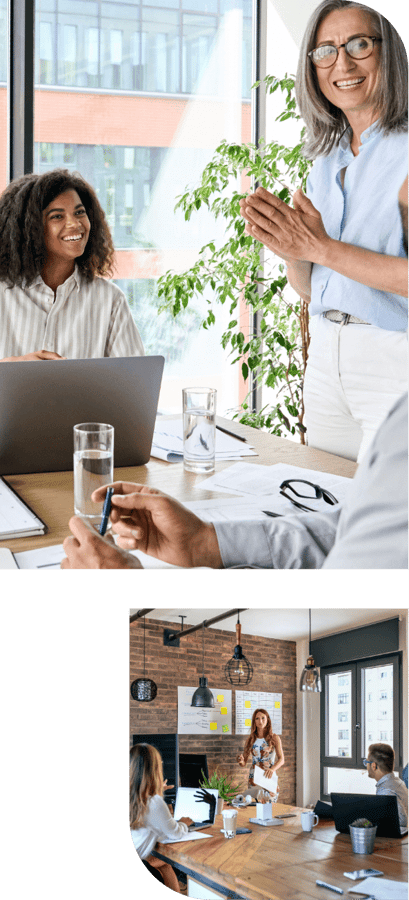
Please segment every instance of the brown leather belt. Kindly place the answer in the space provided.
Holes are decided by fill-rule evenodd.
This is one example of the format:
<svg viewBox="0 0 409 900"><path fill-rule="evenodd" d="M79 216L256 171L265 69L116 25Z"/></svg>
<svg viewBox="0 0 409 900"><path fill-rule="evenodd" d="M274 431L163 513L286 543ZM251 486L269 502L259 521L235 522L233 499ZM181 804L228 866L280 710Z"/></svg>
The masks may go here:
<svg viewBox="0 0 409 900"><path fill-rule="evenodd" d="M326 318L337 323L350 324L361 324L368 325L371 324L357 317L335 310L326 311L323 315Z"/></svg>

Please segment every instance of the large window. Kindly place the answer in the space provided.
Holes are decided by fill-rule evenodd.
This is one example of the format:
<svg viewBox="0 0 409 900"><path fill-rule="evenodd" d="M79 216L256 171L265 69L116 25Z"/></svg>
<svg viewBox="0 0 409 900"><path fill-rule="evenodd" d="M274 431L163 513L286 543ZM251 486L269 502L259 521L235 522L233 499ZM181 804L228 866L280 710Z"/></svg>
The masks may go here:
<svg viewBox="0 0 409 900"><path fill-rule="evenodd" d="M169 269L184 271L195 261L198 251L206 242L223 238L223 225L201 210L186 224L183 212L173 212L177 196L195 184L222 138L238 142L251 140L250 116L251 62L251 0L109 0L38 0L36 5L35 114L35 171L42 172L59 166L78 171L94 186L108 219L116 250L116 282L125 292L147 352L165 355L163 387L159 406L162 411L180 411L182 386L206 382L218 389L218 411L222 414L239 405L239 368L232 369L219 342L228 312L221 309L216 327L204 332L197 326L207 310L206 297L198 297L196 308L177 318L158 313L157 278Z"/></svg>
<svg viewBox="0 0 409 900"><path fill-rule="evenodd" d="M395 769L398 770L401 763L401 704L399 700L401 689L400 654L329 667L321 668L323 687L321 698L321 749L322 795L327 799L331 791L343 791L363 793L375 793L375 782L369 779L361 761L366 756L369 744L383 741L392 745L395 751Z"/></svg>

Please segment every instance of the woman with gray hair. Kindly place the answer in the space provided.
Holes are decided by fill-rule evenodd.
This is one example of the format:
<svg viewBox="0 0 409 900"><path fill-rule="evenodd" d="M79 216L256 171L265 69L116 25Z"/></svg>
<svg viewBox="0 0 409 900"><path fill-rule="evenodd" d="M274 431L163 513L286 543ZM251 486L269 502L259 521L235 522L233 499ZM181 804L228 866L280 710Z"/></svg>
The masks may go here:
<svg viewBox="0 0 409 900"><path fill-rule="evenodd" d="M242 213L247 222L246 231L287 262L288 281L310 307L312 333L304 389L305 414L308 444L351 459L361 459L378 427L397 398L407 389L407 318L408 268L397 195L407 174L407 58L403 42L390 22L370 7L347 0L324 0L311 16L301 45L296 84L298 106L306 126L305 156L315 161L307 182L307 197L300 189L293 195L293 209L262 187L241 202Z"/></svg>

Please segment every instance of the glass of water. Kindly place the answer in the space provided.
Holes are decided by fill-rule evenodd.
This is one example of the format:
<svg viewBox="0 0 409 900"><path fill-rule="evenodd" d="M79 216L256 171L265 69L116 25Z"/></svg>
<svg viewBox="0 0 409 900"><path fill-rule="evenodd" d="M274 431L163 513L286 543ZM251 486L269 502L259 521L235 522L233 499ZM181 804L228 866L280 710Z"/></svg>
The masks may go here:
<svg viewBox="0 0 409 900"><path fill-rule="evenodd" d="M114 427L108 424L94 423L83 423L74 426L74 506L75 514L83 517L98 530L101 522L102 516L103 503L94 503L91 499L91 494L98 488L112 482L114 478Z"/></svg>
<svg viewBox="0 0 409 900"><path fill-rule="evenodd" d="M183 404L184 467L189 472L207 474L214 471L215 465L215 428L216 400L217 390L209 388L187 388L182 390Z"/></svg>

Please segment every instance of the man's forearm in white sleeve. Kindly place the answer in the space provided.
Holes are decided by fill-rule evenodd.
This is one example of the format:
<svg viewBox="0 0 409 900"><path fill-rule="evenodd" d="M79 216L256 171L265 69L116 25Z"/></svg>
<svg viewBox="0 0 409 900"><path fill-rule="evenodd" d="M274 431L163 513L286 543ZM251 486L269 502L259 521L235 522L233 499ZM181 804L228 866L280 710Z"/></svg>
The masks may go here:
<svg viewBox="0 0 409 900"><path fill-rule="evenodd" d="M321 568L334 543L341 508L340 506L324 513L308 513L275 518L266 517L265 521L214 522L224 568L241 567L288 569L312 569Z"/></svg>

